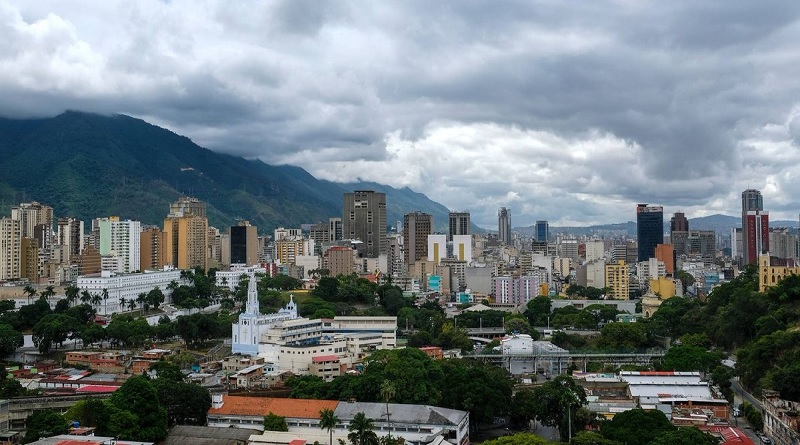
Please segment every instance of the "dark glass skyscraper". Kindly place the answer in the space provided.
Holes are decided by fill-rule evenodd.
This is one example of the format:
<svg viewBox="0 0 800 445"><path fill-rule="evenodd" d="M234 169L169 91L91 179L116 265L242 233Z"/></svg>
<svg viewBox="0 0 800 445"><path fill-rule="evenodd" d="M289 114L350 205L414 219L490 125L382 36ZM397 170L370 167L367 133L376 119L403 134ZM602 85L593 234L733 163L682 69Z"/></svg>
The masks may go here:
<svg viewBox="0 0 800 445"><path fill-rule="evenodd" d="M512 245L511 227L510 216L510 211L505 207L501 207L498 213L498 236L500 242L506 245Z"/></svg>
<svg viewBox="0 0 800 445"><path fill-rule="evenodd" d="M748 189L742 192L742 264L747 265L757 260L757 255L761 254L756 250L756 235L759 231L755 225L755 218L748 218L748 212L761 212L764 210L763 205L763 198L759 190L752 189Z"/></svg>
<svg viewBox="0 0 800 445"><path fill-rule="evenodd" d="M544 220L540 220L535 222L535 241L540 242L547 242L549 235L549 222Z"/></svg>
<svg viewBox="0 0 800 445"><path fill-rule="evenodd" d="M637 228L638 262L646 261L655 255L655 249L658 244L663 244L664 235L663 218L663 208L660 206L649 206L646 204L637 204Z"/></svg>

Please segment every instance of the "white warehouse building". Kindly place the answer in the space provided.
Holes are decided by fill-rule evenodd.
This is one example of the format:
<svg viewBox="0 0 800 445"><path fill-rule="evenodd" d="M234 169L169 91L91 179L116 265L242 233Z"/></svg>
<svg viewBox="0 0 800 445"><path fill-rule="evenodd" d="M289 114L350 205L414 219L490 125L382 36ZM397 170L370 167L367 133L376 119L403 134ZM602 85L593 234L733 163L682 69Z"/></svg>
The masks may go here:
<svg viewBox="0 0 800 445"><path fill-rule="evenodd" d="M179 284L185 284L179 269L168 269L155 271L147 271L143 273L125 274L115 274L109 271L103 271L98 274L82 275L77 278L77 286L81 293L85 290L92 294L102 295L104 288L108 293L108 299L101 302L97 311L99 315L109 315L126 310L120 305L124 298L125 302L137 299L138 295L142 293L147 293L157 287L163 292L168 302L172 291L168 287L173 280Z"/></svg>

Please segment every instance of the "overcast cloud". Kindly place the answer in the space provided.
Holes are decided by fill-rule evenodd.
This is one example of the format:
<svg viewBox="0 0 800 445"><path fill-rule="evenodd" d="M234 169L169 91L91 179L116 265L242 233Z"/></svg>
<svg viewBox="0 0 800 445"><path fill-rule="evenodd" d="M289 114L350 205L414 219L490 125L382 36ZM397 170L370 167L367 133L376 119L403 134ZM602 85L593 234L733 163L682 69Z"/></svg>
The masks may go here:
<svg viewBox="0 0 800 445"><path fill-rule="evenodd" d="M478 225L495 228L497 208L509 206L515 227L545 218L555 225L618 222L634 219L637 201L663 205L667 214L682 210L691 217L720 213L736 215L744 188L760 188L772 219L797 219L800 208L800 5L797 0L760 2L727 0L647 1L379 2L158 0L0 1L0 115L11 117L53 116L67 109L135 115L186 136L213 150L303 167L319 178L340 181L366 180L415 189L454 210L469 210Z"/></svg>

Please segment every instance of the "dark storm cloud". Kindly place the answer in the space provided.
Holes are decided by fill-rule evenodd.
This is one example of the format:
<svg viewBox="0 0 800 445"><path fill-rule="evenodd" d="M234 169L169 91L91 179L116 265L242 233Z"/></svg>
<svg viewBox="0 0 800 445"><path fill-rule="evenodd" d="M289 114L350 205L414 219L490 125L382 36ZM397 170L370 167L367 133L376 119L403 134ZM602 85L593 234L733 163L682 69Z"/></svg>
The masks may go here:
<svg viewBox="0 0 800 445"><path fill-rule="evenodd" d="M798 161L800 88L795 80L800 54L793 45L800 37L800 3L788 0L764 3L739 1L607 2L392 2L376 3L297 1L269 2L211 2L199 7L190 1L125 3L15 2L0 0L0 113L11 116L52 115L66 108L129 113L152 120L211 148L275 163L294 163L326 178L346 181L361 177L419 190L454 208L473 208L474 220L491 226L497 206L508 205L524 212L518 219L546 218L588 222L615 219L634 202L656 202L698 214L735 209L737 190L746 185L761 187L783 212L798 200L786 164Z"/></svg>

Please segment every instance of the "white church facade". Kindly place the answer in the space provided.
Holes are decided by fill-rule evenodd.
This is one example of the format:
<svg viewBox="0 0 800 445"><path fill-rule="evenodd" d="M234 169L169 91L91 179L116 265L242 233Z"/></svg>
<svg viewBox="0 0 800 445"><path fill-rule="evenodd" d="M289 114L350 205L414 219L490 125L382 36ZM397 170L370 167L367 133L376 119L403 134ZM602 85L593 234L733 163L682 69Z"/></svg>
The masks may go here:
<svg viewBox="0 0 800 445"><path fill-rule="evenodd" d="M232 324L232 353L237 354L243 354L257 356L259 351L259 344L263 336L274 324L287 320L298 319L297 306L292 297L287 305L274 314L261 314L257 294L257 279L254 274L250 274L248 288L246 308L244 312L240 314L237 323Z"/></svg>

